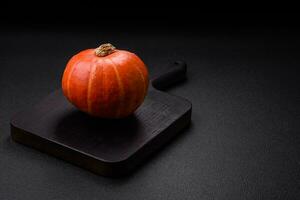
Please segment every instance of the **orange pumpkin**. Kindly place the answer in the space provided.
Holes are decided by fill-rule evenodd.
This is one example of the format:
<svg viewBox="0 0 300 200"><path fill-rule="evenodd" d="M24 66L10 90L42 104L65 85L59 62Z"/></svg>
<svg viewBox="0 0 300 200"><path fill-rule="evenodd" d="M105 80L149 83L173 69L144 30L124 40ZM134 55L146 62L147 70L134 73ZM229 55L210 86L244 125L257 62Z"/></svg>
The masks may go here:
<svg viewBox="0 0 300 200"><path fill-rule="evenodd" d="M67 99L80 110L94 116L105 118L120 118L128 116L134 112L142 103L147 93L148 85L149 81L147 68L141 59L133 53L123 50L118 50L110 44L104 44L95 49L87 49L73 56L69 61L64 72L62 80L62 86L63 92Z"/></svg>

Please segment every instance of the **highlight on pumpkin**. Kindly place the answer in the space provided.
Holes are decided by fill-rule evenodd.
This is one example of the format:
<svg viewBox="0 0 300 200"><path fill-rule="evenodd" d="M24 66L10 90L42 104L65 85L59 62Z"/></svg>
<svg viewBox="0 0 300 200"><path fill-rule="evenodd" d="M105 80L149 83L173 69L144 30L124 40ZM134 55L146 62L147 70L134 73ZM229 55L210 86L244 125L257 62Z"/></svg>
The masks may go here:
<svg viewBox="0 0 300 200"><path fill-rule="evenodd" d="M84 50L73 56L68 62L63 74L62 83L63 92L66 98L76 107L80 110L94 116L104 118L119 118L126 117L134 113L134 112L143 102L148 90L149 80L148 71L146 66L142 60L135 54L124 50L117 50L114 46L109 43L100 45L98 48Z"/></svg>

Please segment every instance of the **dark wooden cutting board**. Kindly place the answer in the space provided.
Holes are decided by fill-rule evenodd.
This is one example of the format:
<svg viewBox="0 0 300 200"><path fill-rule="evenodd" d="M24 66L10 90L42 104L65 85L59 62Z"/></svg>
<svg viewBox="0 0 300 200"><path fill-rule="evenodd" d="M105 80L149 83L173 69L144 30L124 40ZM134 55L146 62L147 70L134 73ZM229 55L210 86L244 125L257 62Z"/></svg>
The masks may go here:
<svg viewBox="0 0 300 200"><path fill-rule="evenodd" d="M144 102L133 115L127 118L115 120L102 119L91 117L86 114L79 111L69 103L63 95L61 90L57 90L36 105L16 114L11 120L11 135L14 141L27 145L60 158L89 170L98 174L108 176L118 176L126 174L134 169L145 160L153 153L188 126L191 120L191 113L192 107L190 102L183 98L168 94L158 90L163 90L174 84L185 79L186 73L186 65L182 62L175 62L170 65L169 70L157 78L153 79L147 96Z"/></svg>

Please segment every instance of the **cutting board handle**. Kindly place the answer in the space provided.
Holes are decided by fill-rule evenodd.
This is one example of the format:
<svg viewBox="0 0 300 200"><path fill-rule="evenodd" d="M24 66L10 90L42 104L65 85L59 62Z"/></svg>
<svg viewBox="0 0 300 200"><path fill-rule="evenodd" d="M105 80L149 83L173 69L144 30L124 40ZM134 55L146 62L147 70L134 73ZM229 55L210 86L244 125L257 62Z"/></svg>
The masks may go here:
<svg viewBox="0 0 300 200"><path fill-rule="evenodd" d="M167 70L152 80L152 86L157 89L160 90L165 90L174 85L186 79L186 75L187 67L186 63L182 61L176 61L174 62L169 64Z"/></svg>

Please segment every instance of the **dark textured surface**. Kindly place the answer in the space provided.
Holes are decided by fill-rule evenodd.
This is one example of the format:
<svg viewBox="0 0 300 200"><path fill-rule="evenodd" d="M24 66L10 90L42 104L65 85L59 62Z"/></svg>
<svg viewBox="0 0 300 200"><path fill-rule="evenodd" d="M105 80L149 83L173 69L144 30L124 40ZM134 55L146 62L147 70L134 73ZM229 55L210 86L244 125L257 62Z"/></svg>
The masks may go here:
<svg viewBox="0 0 300 200"><path fill-rule="evenodd" d="M0 77L0 199L131 199L300 199L300 158L299 89L300 41L297 32L291 32L285 29L279 30L251 29L228 31L220 30L189 32L180 32L155 30L151 32L140 30L130 32L123 30L109 32L100 28L94 31L90 28L88 32L78 32L74 29L61 31L58 29L28 30L2 31L0 37L1 48L0 61L1 68ZM12 114L26 106L33 105L46 95L60 86L60 77L67 60L71 55L82 49L96 46L101 41L110 41L118 47L129 49L138 53L148 65L152 74L159 71L160 67L175 59L187 60L188 66L188 80L179 87L174 88L169 92L188 98L193 104L192 126L183 134L131 176L123 179L111 179L101 177L60 160L11 141L9 127L9 121Z"/></svg>

